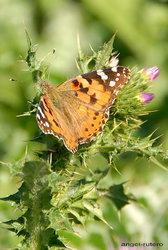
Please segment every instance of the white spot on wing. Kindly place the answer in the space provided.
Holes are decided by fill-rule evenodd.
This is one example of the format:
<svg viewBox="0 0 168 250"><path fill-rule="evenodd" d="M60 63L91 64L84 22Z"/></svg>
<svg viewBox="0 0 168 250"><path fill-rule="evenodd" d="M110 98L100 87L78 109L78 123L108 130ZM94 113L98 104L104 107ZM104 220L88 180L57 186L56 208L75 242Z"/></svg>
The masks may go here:
<svg viewBox="0 0 168 250"><path fill-rule="evenodd" d="M110 81L109 86L111 87L115 86L116 82L114 81Z"/></svg>
<svg viewBox="0 0 168 250"><path fill-rule="evenodd" d="M112 101L112 105L114 103L116 99L113 99Z"/></svg>
<svg viewBox="0 0 168 250"><path fill-rule="evenodd" d="M37 112L36 116L38 120L40 120L40 116Z"/></svg>
<svg viewBox="0 0 168 250"><path fill-rule="evenodd" d="M103 70L97 70L97 74L101 77L102 80L107 80L108 78L108 77L104 72Z"/></svg>
<svg viewBox="0 0 168 250"><path fill-rule="evenodd" d="M48 127L50 126L48 122L45 122L45 126Z"/></svg>
<svg viewBox="0 0 168 250"><path fill-rule="evenodd" d="M101 76L102 80L107 80L108 78L109 77L105 74Z"/></svg>
<svg viewBox="0 0 168 250"><path fill-rule="evenodd" d="M110 69L114 72L117 72L117 67L113 67Z"/></svg>
<svg viewBox="0 0 168 250"><path fill-rule="evenodd" d="M97 74L99 74L103 72L103 70L99 69L101 70L97 70Z"/></svg>
<svg viewBox="0 0 168 250"><path fill-rule="evenodd" d="M38 110L42 117L45 118L45 116L41 108L38 106Z"/></svg>

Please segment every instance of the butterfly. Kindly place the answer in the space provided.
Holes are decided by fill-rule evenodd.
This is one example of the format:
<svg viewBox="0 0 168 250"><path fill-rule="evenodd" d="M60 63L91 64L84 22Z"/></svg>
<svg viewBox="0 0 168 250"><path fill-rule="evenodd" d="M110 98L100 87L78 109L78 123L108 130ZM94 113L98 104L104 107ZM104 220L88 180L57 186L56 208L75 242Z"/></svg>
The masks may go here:
<svg viewBox="0 0 168 250"><path fill-rule="evenodd" d="M114 66L116 67L107 68L87 73L76 77L61 84L56 87L52 86L49 82L44 81L41 83L42 95L37 110L36 118L39 126L43 133L47 134L51 134L56 137L63 140L64 144L70 152L76 152L79 144L88 143L100 133L108 119L109 115L109 109L113 104L120 89L129 81L130 75L130 71L127 67L119 66Z"/></svg>

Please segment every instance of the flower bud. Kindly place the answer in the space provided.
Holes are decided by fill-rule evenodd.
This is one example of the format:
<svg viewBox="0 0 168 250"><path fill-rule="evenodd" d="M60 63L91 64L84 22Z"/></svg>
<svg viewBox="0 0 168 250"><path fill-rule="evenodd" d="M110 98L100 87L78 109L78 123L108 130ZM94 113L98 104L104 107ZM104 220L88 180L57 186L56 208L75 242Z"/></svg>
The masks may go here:
<svg viewBox="0 0 168 250"><path fill-rule="evenodd" d="M156 66L148 68L147 68L143 70L143 71L149 79L151 81L155 80L155 79L160 73L160 72L159 68Z"/></svg>
<svg viewBox="0 0 168 250"><path fill-rule="evenodd" d="M117 57L119 55L115 56L111 56L113 57L111 58L109 63L108 66L110 67L114 67L118 66L119 60Z"/></svg>
<svg viewBox="0 0 168 250"><path fill-rule="evenodd" d="M152 93L140 93L137 97L143 105L144 104L145 104L149 102L154 98L154 94Z"/></svg>

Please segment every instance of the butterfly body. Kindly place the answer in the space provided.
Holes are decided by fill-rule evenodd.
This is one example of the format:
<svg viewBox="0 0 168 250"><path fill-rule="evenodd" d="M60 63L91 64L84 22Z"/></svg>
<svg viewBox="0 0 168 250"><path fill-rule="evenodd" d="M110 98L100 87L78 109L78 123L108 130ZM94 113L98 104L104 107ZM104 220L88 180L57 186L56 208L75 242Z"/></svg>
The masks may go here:
<svg viewBox="0 0 168 250"><path fill-rule="evenodd" d="M118 91L128 82L130 73L127 67L119 67L107 68L108 69L94 71L83 75L78 76L75 78L65 82L56 87L54 87L47 82L42 82L41 86L43 94L41 97L36 116L39 127L46 134L51 134L63 140L65 145L71 152L75 152L77 149L79 144L90 142L95 137L103 130L103 127L107 120L109 115L109 110L116 98Z"/></svg>

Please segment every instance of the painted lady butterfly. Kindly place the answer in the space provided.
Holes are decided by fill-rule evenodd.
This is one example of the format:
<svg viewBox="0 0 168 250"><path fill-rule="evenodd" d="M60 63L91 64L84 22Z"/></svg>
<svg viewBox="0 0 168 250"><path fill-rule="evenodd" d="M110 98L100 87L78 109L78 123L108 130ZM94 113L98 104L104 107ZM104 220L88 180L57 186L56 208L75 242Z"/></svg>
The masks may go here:
<svg viewBox="0 0 168 250"><path fill-rule="evenodd" d="M114 102L119 91L128 81L130 77L130 71L127 67L117 66L116 67L108 68L91 72L86 74L80 75L75 78L65 82L56 87L54 87L45 81L41 83L43 94L41 97L36 116L39 127L46 134L51 134L63 140L64 144L67 148L69 150L74 153L77 149L79 144L88 143L102 131L104 125L108 119L109 113L109 109Z"/></svg>

